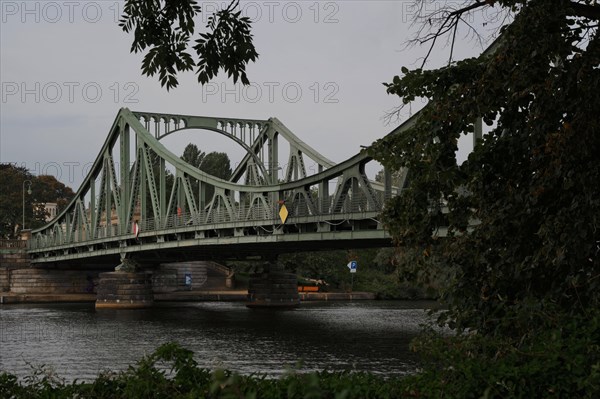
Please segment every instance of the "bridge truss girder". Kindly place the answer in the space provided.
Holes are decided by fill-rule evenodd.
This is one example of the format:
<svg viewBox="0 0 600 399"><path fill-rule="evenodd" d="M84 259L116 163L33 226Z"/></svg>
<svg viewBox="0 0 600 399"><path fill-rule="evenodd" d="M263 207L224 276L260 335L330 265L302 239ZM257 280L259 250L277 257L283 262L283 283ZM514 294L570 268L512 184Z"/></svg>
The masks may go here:
<svg viewBox="0 0 600 399"><path fill-rule="evenodd" d="M359 233L367 239L388 239L377 219L385 199L391 192L390 185L371 182L365 174L365 165L373 159L361 153L342 163L334 164L298 138L277 119L255 120L134 112L123 107L119 112L95 162L71 203L49 224L34 231L29 250L34 262L50 262L116 252L123 254L164 247L167 242L196 240L194 245L201 247L215 239L248 242L269 237L276 242L300 241L312 234L325 234L335 240L337 231L351 232L359 240ZM229 181L214 177L188 164L165 148L160 139L187 128L208 130L227 136L247 151ZM280 144L283 140L289 144L289 158L282 180L278 178ZM277 215L283 203L288 209L290 218L283 224ZM316 163L318 172L308 175L305 160ZM139 237L133 234L134 223L139 227Z"/></svg>

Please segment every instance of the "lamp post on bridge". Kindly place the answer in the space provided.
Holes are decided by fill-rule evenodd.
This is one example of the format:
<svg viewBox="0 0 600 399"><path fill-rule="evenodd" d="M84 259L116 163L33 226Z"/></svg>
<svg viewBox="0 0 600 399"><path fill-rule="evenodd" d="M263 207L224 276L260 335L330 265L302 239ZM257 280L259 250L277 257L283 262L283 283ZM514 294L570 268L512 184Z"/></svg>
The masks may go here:
<svg viewBox="0 0 600 399"><path fill-rule="evenodd" d="M31 180L24 180L22 184L22 230L25 230L25 185L27 182L28 186L27 192L30 196L32 194L31 187L32 183Z"/></svg>

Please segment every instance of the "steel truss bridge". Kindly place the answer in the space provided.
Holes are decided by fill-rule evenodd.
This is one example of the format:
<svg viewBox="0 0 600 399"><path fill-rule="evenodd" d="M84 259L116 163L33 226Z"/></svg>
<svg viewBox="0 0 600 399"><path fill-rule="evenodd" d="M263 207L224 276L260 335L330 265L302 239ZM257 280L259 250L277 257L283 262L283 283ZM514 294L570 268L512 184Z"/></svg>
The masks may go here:
<svg viewBox="0 0 600 399"><path fill-rule="evenodd" d="M392 187L390 174L385 173L384 184L369 181L364 168L373 159L362 152L336 165L297 137L277 119L259 120L206 117L131 111L121 108L90 171L69 205L46 226L33 231L28 251L34 263L103 259L114 261L124 257L157 262L165 259L243 257L304 250L385 246L392 244L378 218L386 198L399 193L399 187ZM199 170L168 150L161 141L165 137L189 129L210 131L226 136L246 151L229 180L223 180ZM279 215L284 205L289 214L285 222ZM280 153L286 152L282 144L287 145L287 162L281 162ZM397 130L412 124L410 119Z"/></svg>

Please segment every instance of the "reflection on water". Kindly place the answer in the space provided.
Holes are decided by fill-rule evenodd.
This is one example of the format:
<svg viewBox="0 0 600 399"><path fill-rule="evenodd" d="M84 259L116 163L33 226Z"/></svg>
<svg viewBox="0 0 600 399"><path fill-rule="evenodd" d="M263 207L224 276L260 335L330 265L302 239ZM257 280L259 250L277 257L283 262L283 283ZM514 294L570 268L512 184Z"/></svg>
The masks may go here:
<svg viewBox="0 0 600 399"><path fill-rule="evenodd" d="M165 342L174 341L195 352L197 360L201 366L209 368L226 368L243 373L257 372L278 375L290 368L299 368L304 371L329 369L334 370L354 369L389 375L402 375L416 368L416 358L408 349L408 345L426 319L423 309L431 303L366 301L362 302L335 302L303 303L301 307L292 311L252 310L245 307L243 303L206 303L166 304L145 310L94 311L93 304L18 305L0 307L0 369L22 376L30 374L32 365L46 365L51 367L63 378L93 379L102 370L123 370Z"/></svg>

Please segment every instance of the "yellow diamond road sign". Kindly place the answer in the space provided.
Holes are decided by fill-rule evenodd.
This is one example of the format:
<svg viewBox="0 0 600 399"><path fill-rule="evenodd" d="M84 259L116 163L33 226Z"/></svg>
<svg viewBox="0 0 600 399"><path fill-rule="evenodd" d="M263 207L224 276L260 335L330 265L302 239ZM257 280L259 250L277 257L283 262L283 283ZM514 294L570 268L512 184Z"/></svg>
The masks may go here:
<svg viewBox="0 0 600 399"><path fill-rule="evenodd" d="M283 224L286 222L287 218L289 213L285 205L286 204L283 204L280 209L279 214L281 220Z"/></svg>

